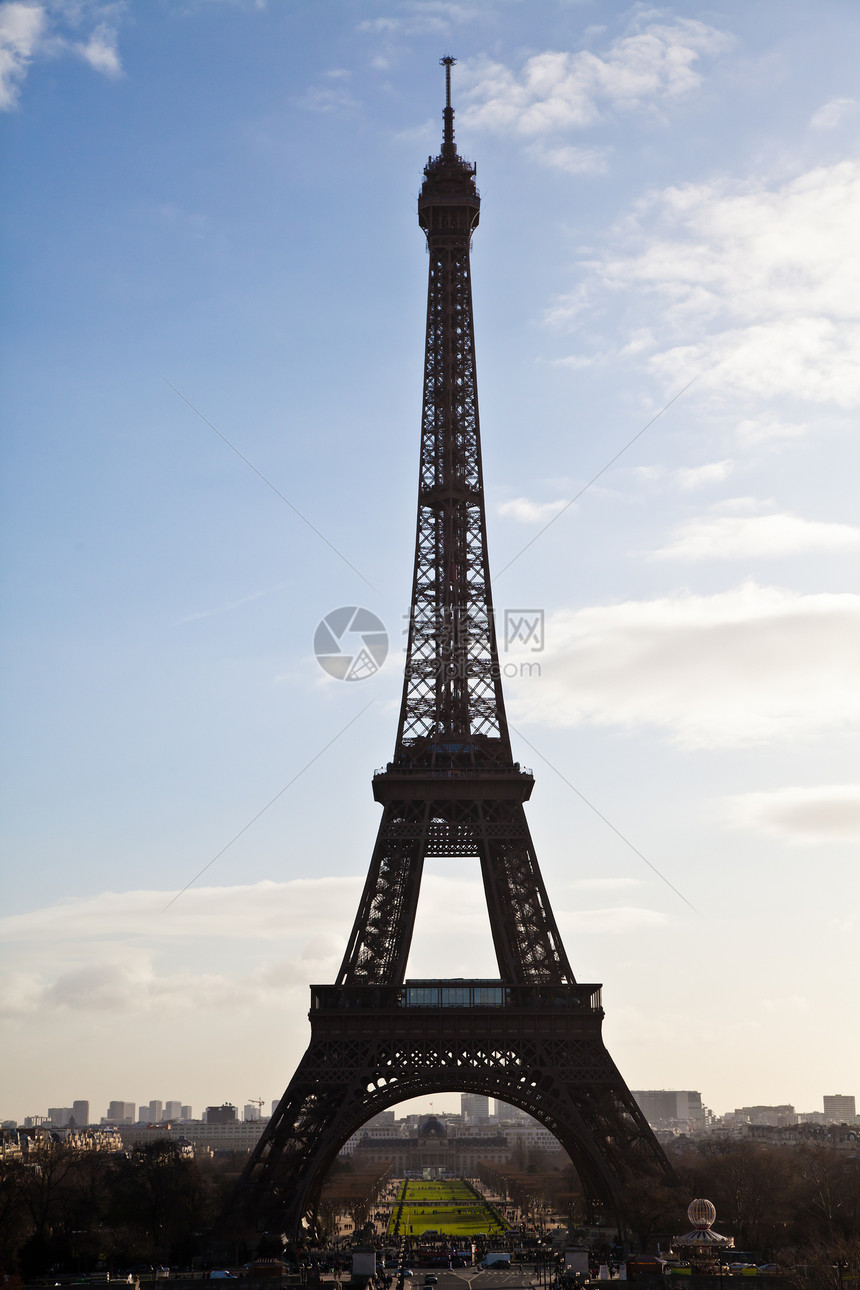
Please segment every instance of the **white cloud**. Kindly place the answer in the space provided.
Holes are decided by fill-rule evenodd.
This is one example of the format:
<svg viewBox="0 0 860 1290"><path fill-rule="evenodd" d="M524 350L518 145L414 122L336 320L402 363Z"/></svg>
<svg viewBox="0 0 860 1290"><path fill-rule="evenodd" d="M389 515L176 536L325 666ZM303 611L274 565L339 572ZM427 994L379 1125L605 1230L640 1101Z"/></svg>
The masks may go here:
<svg viewBox="0 0 860 1290"><path fill-rule="evenodd" d="M711 597L682 593L649 601L633 601L559 613L548 619L540 681L512 682L514 719L564 727L584 724L661 730L685 747L732 747L820 734L852 725L860 720L860 596L848 594L805 595L749 583Z"/></svg>
<svg viewBox="0 0 860 1290"><path fill-rule="evenodd" d="M16 106L21 82L25 77L29 63L41 42L46 26L46 15L43 5L11 2L0 5L0 109L7 110Z"/></svg>
<svg viewBox="0 0 860 1290"><path fill-rule="evenodd" d="M712 514L685 522L675 527L667 544L651 553L652 558L685 560L689 561L723 559L777 558L810 552L835 552L856 550L860 545L860 529L846 524L806 520L790 514L740 515Z"/></svg>
<svg viewBox="0 0 860 1290"><path fill-rule="evenodd" d="M724 34L695 19L677 19L671 23L654 22L643 29L613 42L602 57L589 51L544 51L529 58L519 74L498 62L479 60L465 64L462 119L469 128L480 128L535 137L588 126L607 111L640 109L645 105L675 100L695 89L703 79L693 66L703 54L713 56L728 48L731 40Z"/></svg>
<svg viewBox="0 0 860 1290"><path fill-rule="evenodd" d="M612 890L642 885L644 880L630 877L601 877L599 878L587 878L574 880L566 885L576 890L584 889L607 890Z"/></svg>
<svg viewBox="0 0 860 1290"><path fill-rule="evenodd" d="M301 106L320 113L345 112L351 112L359 106L357 101L344 89L337 86L320 87L312 88L296 100Z"/></svg>
<svg viewBox="0 0 860 1290"><path fill-rule="evenodd" d="M606 355L590 355L574 354L553 360L553 366L563 367L576 371L585 369L597 365Z"/></svg>
<svg viewBox="0 0 860 1290"><path fill-rule="evenodd" d="M122 65L117 46L118 42L118 32L106 22L100 22L86 42L73 42L71 48L95 70L112 78L118 78L122 73Z"/></svg>
<svg viewBox="0 0 860 1290"><path fill-rule="evenodd" d="M778 444L800 438L806 435L809 429L808 424L787 422L770 417L761 419L746 419L739 422L735 429L736 436L741 445L746 447L769 443Z"/></svg>
<svg viewBox="0 0 860 1290"><path fill-rule="evenodd" d="M659 350L648 362L671 388L698 372L698 390L765 399L785 397L848 408L860 403L860 245L855 233L860 221L860 162L854 160L816 168L790 181L770 186L759 180L721 180L666 189L641 204L623 233L629 249L593 260L585 294L622 293L629 305L631 333L660 322ZM741 424L747 439L778 437L773 418L752 416ZM563 317L566 301L556 304L556 313ZM574 304L581 309L582 287ZM798 434L802 427L782 428Z"/></svg>
<svg viewBox="0 0 860 1290"><path fill-rule="evenodd" d="M486 16L485 5L463 3L458 0L406 0L399 7L397 17L388 16L363 20L357 26L357 30L364 33L390 35L399 34L446 34L452 27Z"/></svg>
<svg viewBox="0 0 860 1290"><path fill-rule="evenodd" d="M97 961L56 974L16 974L0 993L0 1015L19 1016L52 1011L135 1013L198 1013L204 1009L216 1012L284 999L285 992L305 988L314 981L334 979L342 949L337 953L316 958L305 955L263 964L249 974L231 976L223 972L190 971L159 972L150 954L116 951L110 959L100 955Z"/></svg>
<svg viewBox="0 0 860 1290"><path fill-rule="evenodd" d="M634 906L615 906L607 908L572 911L556 911L561 933L574 933L581 938L584 934L603 935L612 934L621 935L637 930L664 927L670 923L670 916L658 911Z"/></svg>
<svg viewBox="0 0 860 1290"><path fill-rule="evenodd" d="M354 877L267 882L235 887L192 889L167 914L159 914L171 894L161 891L110 892L64 902L0 919L0 936L18 943L38 966L9 978L0 994L0 1015L25 1016L49 1012L176 1013L241 1008L284 1000L285 992L305 989L311 982L333 981L346 943L329 928L350 926L362 882ZM456 964L459 974L486 975L492 956L485 897L475 861L473 876L458 878L428 872L423 879L416 938L409 965L410 975L438 975L438 963ZM562 928L579 933L623 935L633 929L663 926L665 915L624 904L591 910L573 909L558 916ZM586 879L566 885L572 894L579 889L624 890L638 884L636 879ZM228 951L242 941L244 968L230 970ZM260 946L277 942L279 957L263 958ZM188 955L184 944L193 939L195 948ZM173 964L166 968L161 961L170 956ZM216 970L207 970L207 953Z"/></svg>
<svg viewBox="0 0 860 1290"><path fill-rule="evenodd" d="M175 893L149 890L101 893L85 898L72 899L0 919L0 938L16 942L37 969L17 974L0 995L0 1013L15 1015L51 1010L149 1012L242 1007L321 980L333 980L345 943L331 933L331 926L349 927L362 885L359 877L330 877L227 887L192 888L166 911L165 906ZM250 946L259 962L250 971L224 970L233 946L245 953ZM261 946L277 944L278 958L264 958ZM168 970L159 964L166 956L173 964ZM205 970L207 957L215 963L215 970Z"/></svg>
<svg viewBox="0 0 860 1290"><path fill-rule="evenodd" d="M497 510L500 515L511 518L518 522L532 524L544 522L560 512L567 504L564 499L545 502L536 502L524 497L518 497L499 504Z"/></svg>
<svg viewBox="0 0 860 1290"><path fill-rule="evenodd" d="M837 126L848 116L852 114L860 105L856 99L850 98L837 98L829 101L816 111L810 120L810 125L815 128L822 129L831 129Z"/></svg>
<svg viewBox="0 0 860 1290"><path fill-rule="evenodd" d="M848 409L860 404L860 323L841 323L825 317L798 316L772 319L746 327L734 327L696 343L669 348L651 359L649 366L669 390L698 373L698 388L722 396L752 396L761 400L787 396L806 401Z"/></svg>
<svg viewBox="0 0 860 1290"><path fill-rule="evenodd" d="M253 885L228 887L192 887L166 909L176 892L145 890L100 893L86 898L72 898L31 912L0 917L0 938L19 940L45 939L55 943L61 940L140 937L149 941L174 938L275 939L324 931L333 918L351 919L360 888L360 879L353 877L334 877L283 882L264 881Z"/></svg>
<svg viewBox="0 0 860 1290"><path fill-rule="evenodd" d="M735 826L775 836L794 844L819 844L827 842L860 841L860 784L839 784L812 787L788 787L771 791L742 794L727 799L728 820Z"/></svg>
<svg viewBox="0 0 860 1290"><path fill-rule="evenodd" d="M763 998L761 1002L763 1007L767 1012L779 1015L792 1015L808 1013L810 1006L808 997L799 995L791 995L774 998Z"/></svg>
<svg viewBox="0 0 860 1290"><path fill-rule="evenodd" d="M0 4L0 110L16 107L21 84L33 59L37 57L58 57L68 53L81 58L95 71L112 78L122 75L122 66L118 50L117 20L126 5L108 0L81 0L75 3L56 2L50 5L13 0ZM79 34L82 27L89 28L89 33L83 40Z"/></svg>
<svg viewBox="0 0 860 1290"><path fill-rule="evenodd" d="M734 462L728 458L717 462L707 463L697 467L677 468L672 473L672 477L682 491L690 491L721 482L728 477L734 467Z"/></svg>
<svg viewBox="0 0 860 1290"><path fill-rule="evenodd" d="M604 174L608 168L608 153L606 149L598 148L583 148L570 145L564 146L549 146L537 142L529 148L530 153L537 161L552 168L573 174Z"/></svg>

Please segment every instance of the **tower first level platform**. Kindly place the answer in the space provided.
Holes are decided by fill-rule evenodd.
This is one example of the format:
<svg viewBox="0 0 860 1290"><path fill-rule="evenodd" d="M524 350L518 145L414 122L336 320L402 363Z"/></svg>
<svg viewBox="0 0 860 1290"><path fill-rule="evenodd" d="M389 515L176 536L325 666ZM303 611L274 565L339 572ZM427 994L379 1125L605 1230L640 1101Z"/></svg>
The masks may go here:
<svg viewBox="0 0 860 1290"><path fill-rule="evenodd" d="M524 1109L555 1134L577 1168L592 1212L602 1205L618 1212L624 1183L639 1174L665 1172L665 1158L602 1040L601 986L594 984L510 985L498 980L407 980L401 986L311 986L311 1043L245 1177L246 1199L259 1226L298 1230L305 1215L315 1210L325 1174L344 1142L372 1116L410 1097L448 1091L477 1092Z"/></svg>

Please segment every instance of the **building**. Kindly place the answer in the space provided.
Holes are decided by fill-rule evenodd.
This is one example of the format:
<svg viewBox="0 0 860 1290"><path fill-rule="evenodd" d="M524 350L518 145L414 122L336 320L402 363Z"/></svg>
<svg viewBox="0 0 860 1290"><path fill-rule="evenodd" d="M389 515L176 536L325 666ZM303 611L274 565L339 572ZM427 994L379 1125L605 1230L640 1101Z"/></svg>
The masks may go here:
<svg viewBox="0 0 860 1290"><path fill-rule="evenodd" d="M47 1122L53 1126L58 1128L68 1126L70 1120L72 1116L72 1108L48 1108L47 1117Z"/></svg>
<svg viewBox="0 0 860 1290"><path fill-rule="evenodd" d="M97 1128L77 1127L71 1126L63 1139L66 1145L80 1151L91 1151L107 1153L121 1152L123 1146L120 1131L115 1128Z"/></svg>
<svg viewBox="0 0 860 1290"><path fill-rule="evenodd" d="M490 1118L501 1125L510 1124L523 1124L532 1122L536 1123L528 1113L518 1108L502 1102L497 1099L495 1103L495 1113Z"/></svg>
<svg viewBox="0 0 860 1290"><path fill-rule="evenodd" d="M531 1151L544 1151L553 1152L562 1150L561 1144L551 1131L547 1129L538 1122L529 1117L529 1123L520 1125L516 1124L500 1127L496 1130L508 1143L510 1148Z"/></svg>
<svg viewBox="0 0 860 1290"><path fill-rule="evenodd" d="M207 1107L204 1114L205 1122L209 1125L219 1124L220 1125L237 1123L237 1110L235 1106L231 1104L223 1104L219 1107L213 1106Z"/></svg>
<svg viewBox="0 0 860 1290"><path fill-rule="evenodd" d="M135 1114L135 1103L114 1100L109 1103L106 1119L107 1123L112 1124L129 1124L134 1122Z"/></svg>
<svg viewBox="0 0 860 1290"><path fill-rule="evenodd" d="M352 1155L357 1164L391 1162L394 1174L419 1174L426 1169L468 1176L480 1162L494 1164L509 1160L513 1153L538 1151L555 1152L563 1150L554 1135L531 1116L525 1115L520 1119L499 1123L494 1120L470 1125L463 1123L461 1117L448 1114L415 1116L409 1115L398 1121L393 1120L393 1113L382 1114L368 1122L346 1142L340 1152L342 1156Z"/></svg>
<svg viewBox="0 0 860 1290"><path fill-rule="evenodd" d="M831 1124L823 1125L806 1123L778 1127L769 1125L748 1124L741 1126L737 1136L756 1142L787 1147L800 1147L812 1145L824 1145L860 1161L860 1128L843 1124Z"/></svg>
<svg viewBox="0 0 860 1290"><path fill-rule="evenodd" d="M19 1133L17 1126L4 1126L0 1130L0 1162L16 1160L20 1160L22 1155Z"/></svg>
<svg viewBox="0 0 860 1290"><path fill-rule="evenodd" d="M263 1120L245 1122L235 1119L225 1122L186 1122L175 1128L169 1124L136 1125L124 1126L120 1129L124 1148L142 1143L163 1140L179 1143L190 1143L194 1150L233 1151L247 1154L256 1146L264 1126ZM222 1108L212 1108L218 1112Z"/></svg>
<svg viewBox="0 0 860 1290"><path fill-rule="evenodd" d="M164 1111L164 1120L170 1122L181 1118L181 1102L177 1100L165 1102Z"/></svg>
<svg viewBox="0 0 860 1290"><path fill-rule="evenodd" d="M825 1123L838 1123L853 1124L856 1119L856 1105L855 1096L849 1095L836 1094L823 1096L824 1119Z"/></svg>
<svg viewBox="0 0 860 1290"><path fill-rule="evenodd" d="M468 1129L449 1134L449 1126L439 1117L425 1117L415 1136L399 1136L379 1137L364 1133L355 1147L352 1158L358 1171L370 1164L390 1164L394 1176L415 1176L436 1177L444 1175L475 1178L479 1163L499 1164L507 1160L511 1149L506 1136L496 1133L469 1134Z"/></svg>
<svg viewBox="0 0 860 1290"><path fill-rule="evenodd" d="M181 1106L180 1115L181 1120L185 1121L193 1119L192 1111L192 1107L188 1105Z"/></svg>
<svg viewBox="0 0 860 1290"><path fill-rule="evenodd" d="M149 1102L148 1111L148 1119L150 1123L160 1123L164 1118L164 1108L163 1103L159 1100L153 1100Z"/></svg>
<svg viewBox="0 0 860 1290"><path fill-rule="evenodd" d="M489 1097L481 1094L463 1093L461 1097L461 1113L465 1124L486 1124L489 1120Z"/></svg>
<svg viewBox="0 0 860 1290"><path fill-rule="evenodd" d="M261 1112L259 1107L252 1103L250 1104L245 1104L243 1108L243 1119L245 1122L258 1121L261 1119Z"/></svg>
<svg viewBox="0 0 860 1290"><path fill-rule="evenodd" d="M88 1100L77 1100L73 1102L72 1111L72 1118L76 1126L80 1128L88 1126L90 1122L90 1106Z"/></svg>
<svg viewBox="0 0 860 1290"><path fill-rule="evenodd" d="M704 1108L700 1092L687 1090L650 1090L631 1092L651 1127L679 1127L688 1131L697 1127L704 1128L711 1118L710 1113Z"/></svg>
<svg viewBox="0 0 860 1290"><path fill-rule="evenodd" d="M738 1108L732 1113L725 1115L724 1120L735 1123L774 1127L789 1127L796 1124L798 1118L794 1106L787 1104L772 1106L754 1106Z"/></svg>

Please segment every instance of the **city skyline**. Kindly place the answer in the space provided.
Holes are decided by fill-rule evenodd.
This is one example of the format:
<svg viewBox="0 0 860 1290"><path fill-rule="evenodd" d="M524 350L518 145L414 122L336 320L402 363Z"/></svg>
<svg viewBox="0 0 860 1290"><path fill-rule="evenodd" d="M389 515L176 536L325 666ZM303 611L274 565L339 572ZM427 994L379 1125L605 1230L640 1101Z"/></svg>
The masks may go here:
<svg viewBox="0 0 860 1290"><path fill-rule="evenodd" d="M426 154L439 146L439 55L453 51L457 147L477 165L483 205L473 267L491 568L505 639L506 689L515 753L537 776L528 815L549 894L578 979L604 982L606 1043L631 1088L699 1087L715 1109L787 1099L805 1109L860 1070L860 1036L845 1022L844 999L856 997L860 798L855 775L858 679L855 503L860 183L855 85L860 15L849 3L732 3L705 19L697 6L379 0L318 6L44 4L0 3L0 102L9 173L5 480L4 909L3 1048L20 1056L5 1073L2 1101L19 1118L55 1101L56 1061L94 1108L132 1084L180 1088L200 1108L214 1067L224 1088L283 1090L307 1039L308 983L332 980L352 921L378 821L368 780L393 747L413 535L426 263L414 205ZM479 879L468 861L428 867L408 975L496 976ZM362 605L382 619L390 648L378 672L352 684L336 680L314 658L315 631L332 609ZM325 814L332 780L342 806Z"/></svg>
<svg viewBox="0 0 860 1290"><path fill-rule="evenodd" d="M504 1119L508 1111L518 1117L528 1114L498 1099L474 1094L451 1094L445 1099L453 1105L438 1106L439 1099L415 1098L399 1103L383 1114L403 1119L420 1115L462 1115L468 1123L477 1112L477 1118ZM195 1119L190 1105L176 1101L163 1103L151 1100L145 1104L126 1103L115 1099L108 1104L107 1114L89 1121L75 1119L78 1125L105 1123L143 1124ZM851 1122L857 1117L855 1094L825 1094L819 1098L823 1108L797 1108L791 1102L754 1107L737 1107L716 1113L714 1119L730 1118L744 1111L782 1111L801 1116L819 1115L824 1123ZM686 1115L678 1114L677 1119L703 1120L703 1113L713 1113L704 1103L700 1091L656 1090L633 1090L633 1095L640 1103L652 1123L651 1107L666 1105L666 1099L683 1099L688 1109ZM257 1099L249 1103L224 1101L210 1104L197 1120L202 1121L209 1110L224 1112L227 1108L233 1109L237 1121L246 1122L269 1119L262 1111L266 1099ZM46 1117L34 1111L19 1119L45 1119L62 1128L68 1123L68 1117L52 1122L50 1107ZM163 1107L163 1114L143 1115L156 1107ZM90 1107L90 1102L78 1101L73 1106ZM276 1099L271 1101L272 1115L277 1105ZM0 1121L8 1120L0 1107ZM484 1113L482 1103L493 1105ZM677 1118L659 1113L656 1118ZM62 1108L63 1112L72 1112L74 1108ZM168 1108L174 1108L174 1114L167 1114ZM122 1114L121 1107L131 1114Z"/></svg>

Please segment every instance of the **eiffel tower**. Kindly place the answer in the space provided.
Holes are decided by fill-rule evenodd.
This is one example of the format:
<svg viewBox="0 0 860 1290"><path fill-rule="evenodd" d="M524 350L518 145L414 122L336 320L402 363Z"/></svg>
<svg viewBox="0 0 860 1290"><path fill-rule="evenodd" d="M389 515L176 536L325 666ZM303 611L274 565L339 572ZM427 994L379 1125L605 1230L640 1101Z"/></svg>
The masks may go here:
<svg viewBox="0 0 860 1290"><path fill-rule="evenodd" d="M575 980L545 889L523 808L533 789L533 775L513 760L504 706L487 555L470 276L470 246L481 208L474 168L455 148L450 57L444 59L446 91L441 152L427 161L417 209L430 256L415 564L404 686L393 760L373 777L373 794L384 810L362 897L336 984L311 986L310 1045L241 1177L234 1205L255 1227L296 1237L313 1226L325 1175L344 1142L372 1116L410 1097L452 1091L483 1093L529 1112L556 1136L578 1171L590 1208L604 1207L621 1220L623 1184L640 1174L672 1178L672 1169L602 1041L601 986ZM492 980L405 980L424 860L428 857L475 857L479 861L500 977Z"/></svg>

